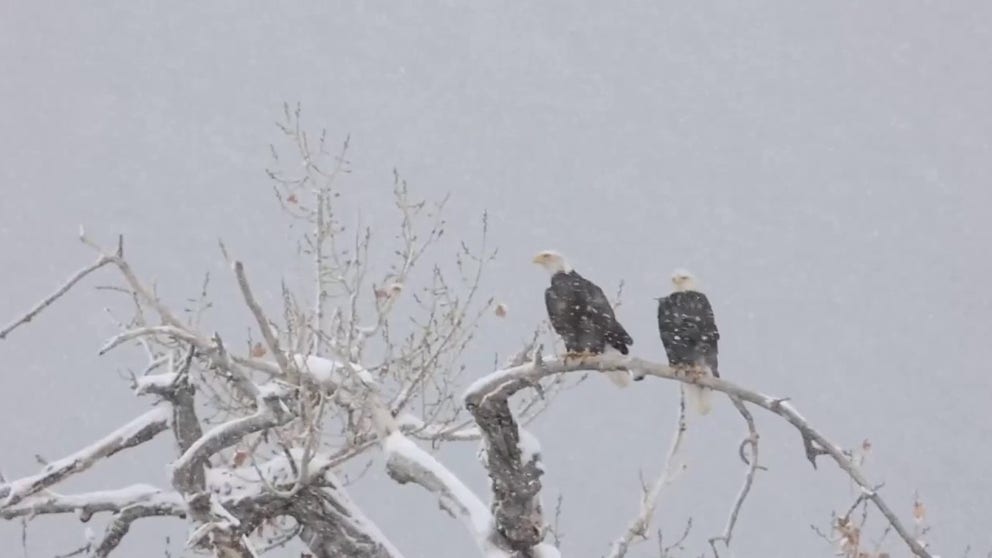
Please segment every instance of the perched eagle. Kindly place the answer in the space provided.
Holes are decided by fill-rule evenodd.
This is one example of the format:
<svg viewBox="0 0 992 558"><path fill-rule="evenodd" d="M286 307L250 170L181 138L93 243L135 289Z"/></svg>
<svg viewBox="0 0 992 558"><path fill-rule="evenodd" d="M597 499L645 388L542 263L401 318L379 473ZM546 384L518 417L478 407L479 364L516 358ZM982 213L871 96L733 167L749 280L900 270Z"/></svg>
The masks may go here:
<svg viewBox="0 0 992 558"><path fill-rule="evenodd" d="M575 272L562 255L554 251L542 251L534 257L533 262L545 268L551 275L551 286L545 290L546 307L553 328L563 339L569 357L603 353L608 344L623 354L628 354L628 345L633 345L633 340L616 318L612 307L601 288ZM615 371L606 373L612 382L622 387L629 384L630 374L626 371Z"/></svg>
<svg viewBox="0 0 992 558"><path fill-rule="evenodd" d="M670 365L688 372L705 373L707 369L713 376L718 377L718 346L719 334L712 307L706 295L698 291L693 274L681 269L675 271L672 276L674 291L669 296L658 299L658 326ZM710 390L696 385L683 384L690 404L699 414L707 414L710 410Z"/></svg>

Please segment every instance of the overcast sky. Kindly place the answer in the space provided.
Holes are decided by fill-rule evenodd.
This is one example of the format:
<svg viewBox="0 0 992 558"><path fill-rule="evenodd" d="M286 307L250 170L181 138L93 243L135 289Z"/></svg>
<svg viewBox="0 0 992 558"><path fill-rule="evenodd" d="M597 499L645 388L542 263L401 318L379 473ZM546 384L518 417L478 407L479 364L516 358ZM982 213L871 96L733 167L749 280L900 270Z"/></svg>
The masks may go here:
<svg viewBox="0 0 992 558"><path fill-rule="evenodd" d="M433 200L451 193L449 233L472 240L483 210L491 214L491 240L502 249L484 288L511 308L507 320L487 320L469 359L475 377L490 370L494 355L514 352L543 313L544 273L529 262L536 251L553 247L567 254L578 271L610 291L627 282L619 318L635 338L635 355L663 360L652 298L666 294L673 267L693 269L710 295L722 333L721 370L726 379L786 397L837 442L852 448L868 437L875 446L866 471L907 521L916 490L929 509L933 543L944 556L991 549L992 429L989 325L992 223L992 4L985 2L880 1L700 3L646 1L605 3L548 0L525 3L387 2L1 3L0 23L0 323L15 317L94 256L75 239L80 223L105 242L124 232L132 262L177 307L197 292L204 271L216 275L216 325L229 337L244 337L250 321L231 290L215 239L223 237L273 305L280 279L300 276L289 234L263 171L283 101L302 101L308 121L338 142L351 134L353 202L347 208L387 234L392 169L396 166L416 193ZM91 280L40 318L0 344L0 469L13 478L36 471L35 453L54 460L147 410L150 400L134 398L121 374L143 363L134 351L97 358L97 348L117 329L102 310L114 298L91 287L116 280L109 272ZM565 556L600 556L638 508L640 470L653 475L666 449L678 390L669 382L647 381L623 391L594 378L561 398L533 429L545 448L545 503L564 493ZM764 465L733 540L736 557L830 556L832 550L809 530L852 501L850 483L825 461L817 473L806 463L798 435L772 416L758 412ZM687 449L690 468L660 504L659 525L674 536L692 515L691 557L721 528L744 473L736 451L745 427L722 399L710 416L691 422ZM355 498L407 556L472 556L472 540L420 487L392 484L378 463L353 490ZM166 438L118 456L61 488L73 492L144 482L164 486L171 442ZM69 551L82 543L83 525L71 518L34 520L27 536L31 558ZM186 524L169 519L138 523L118 554L144 557L171 535L173 556L179 555ZM486 479L471 443L441 452L452 469L485 495ZM20 556L20 528L0 523L0 556ZM647 543L631 556L654 556Z"/></svg>

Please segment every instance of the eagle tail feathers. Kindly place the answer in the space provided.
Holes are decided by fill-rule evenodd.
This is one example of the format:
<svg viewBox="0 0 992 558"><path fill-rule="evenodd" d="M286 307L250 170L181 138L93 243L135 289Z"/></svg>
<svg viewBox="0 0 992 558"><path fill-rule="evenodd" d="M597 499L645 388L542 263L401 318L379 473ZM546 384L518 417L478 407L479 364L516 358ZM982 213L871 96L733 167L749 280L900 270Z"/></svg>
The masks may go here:
<svg viewBox="0 0 992 558"><path fill-rule="evenodd" d="M613 370L604 372L611 382L618 387L625 388L629 386L631 382L631 375L629 371L625 370Z"/></svg>
<svg viewBox="0 0 992 558"><path fill-rule="evenodd" d="M712 390L695 384L683 384L688 407L694 411L697 415L707 415L712 409L711 397L712 395Z"/></svg>

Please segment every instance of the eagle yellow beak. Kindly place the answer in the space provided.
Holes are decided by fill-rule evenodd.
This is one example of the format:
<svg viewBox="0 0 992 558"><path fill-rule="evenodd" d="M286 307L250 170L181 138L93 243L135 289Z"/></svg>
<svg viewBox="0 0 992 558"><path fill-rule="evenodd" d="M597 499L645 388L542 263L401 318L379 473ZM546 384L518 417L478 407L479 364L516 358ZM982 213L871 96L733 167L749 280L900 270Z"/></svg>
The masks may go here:
<svg viewBox="0 0 992 558"><path fill-rule="evenodd" d="M532 263L537 264L543 263L542 262L544 258L543 254L538 254L533 257L532 262Z"/></svg>

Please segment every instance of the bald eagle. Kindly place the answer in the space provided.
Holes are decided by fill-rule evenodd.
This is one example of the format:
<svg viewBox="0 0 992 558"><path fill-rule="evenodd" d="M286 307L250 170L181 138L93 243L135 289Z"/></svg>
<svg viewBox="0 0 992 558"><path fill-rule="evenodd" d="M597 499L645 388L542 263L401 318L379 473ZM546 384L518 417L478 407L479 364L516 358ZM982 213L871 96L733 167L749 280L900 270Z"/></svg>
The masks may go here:
<svg viewBox="0 0 992 558"><path fill-rule="evenodd" d="M712 307L706 295L698 290L694 277L690 272L679 269L672 274L673 291L669 296L658 299L658 324L661 338L671 366L696 373L710 372L715 377L719 377L718 364L718 346L719 334ZM710 410L710 390L697 385L683 384L689 404L700 414L706 415Z"/></svg>
<svg viewBox="0 0 992 558"><path fill-rule="evenodd" d="M551 275L551 285L545 290L545 300L548 314L553 328L564 341L569 357L603 353L608 344L624 355L628 354L628 346L633 344L632 338L616 319L613 309L601 288L583 277L572 268L561 254L551 250L539 252L532 261L545 268ZM629 371L613 371L606 374L617 385L623 387L629 384L630 376Z"/></svg>

